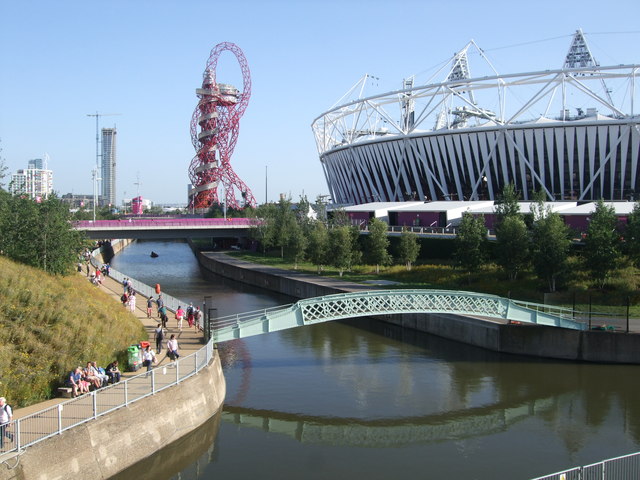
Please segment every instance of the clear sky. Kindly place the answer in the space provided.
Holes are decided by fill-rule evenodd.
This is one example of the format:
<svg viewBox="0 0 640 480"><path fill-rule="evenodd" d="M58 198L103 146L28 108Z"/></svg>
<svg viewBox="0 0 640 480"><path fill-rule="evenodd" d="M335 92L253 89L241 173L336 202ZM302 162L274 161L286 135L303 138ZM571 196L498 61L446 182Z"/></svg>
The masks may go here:
<svg viewBox="0 0 640 480"><path fill-rule="evenodd" d="M418 83L472 39L483 48L500 74L561 67L574 31L582 27L595 58L603 65L640 63L640 3L636 0L476 1L436 2L426 1L341 1L197 0L25 1L0 0L0 152L11 172L27 166L27 160L49 155L49 168L54 171L54 191L93 194L91 171L95 164L95 118L86 116L97 112L121 115L100 117L100 127L117 126L117 200L139 194L158 203L186 203L189 164L194 155L189 132L191 115L197 102L196 94L210 50L223 41L233 42L243 50L251 70L252 96L242 120L232 165L260 203L285 193L295 201L304 193L311 201L328 191L310 126L313 120L332 105L367 72L380 79L366 88L368 95L401 88L402 79L416 73ZM225 51L217 69L218 81L242 87L235 57Z"/></svg>

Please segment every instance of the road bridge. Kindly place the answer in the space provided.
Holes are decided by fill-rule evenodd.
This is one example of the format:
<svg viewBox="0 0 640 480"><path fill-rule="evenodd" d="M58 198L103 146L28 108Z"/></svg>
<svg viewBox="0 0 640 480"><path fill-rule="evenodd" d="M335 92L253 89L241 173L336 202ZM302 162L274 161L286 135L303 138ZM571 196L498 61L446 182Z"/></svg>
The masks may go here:
<svg viewBox="0 0 640 480"><path fill-rule="evenodd" d="M259 220L248 218L162 218L158 217L138 218L130 218L111 220L90 220L74 222L74 228L86 232L88 238L94 239L117 238L158 240L193 238L231 238L247 236L250 228ZM456 237L456 228L428 227L409 227L408 229L418 237L429 238L452 239ZM389 226L387 234L391 236L400 236L406 227ZM361 235L369 235L368 225L359 225Z"/></svg>
<svg viewBox="0 0 640 480"><path fill-rule="evenodd" d="M113 220L78 221L74 223L74 228L85 232L88 238L95 239L141 239L152 240L162 239L207 238L234 238L247 236L251 227L255 223L255 219L244 218L125 218Z"/></svg>
<svg viewBox="0 0 640 480"><path fill-rule="evenodd" d="M211 322L211 334L215 341L220 342L307 325L323 322L357 317L409 313L443 313L485 317L485 318L579 330L586 330L585 324L574 320L572 311L565 308L522 302L491 295L470 292L443 290L399 290L386 290L362 291L304 299L293 304L218 318Z"/></svg>

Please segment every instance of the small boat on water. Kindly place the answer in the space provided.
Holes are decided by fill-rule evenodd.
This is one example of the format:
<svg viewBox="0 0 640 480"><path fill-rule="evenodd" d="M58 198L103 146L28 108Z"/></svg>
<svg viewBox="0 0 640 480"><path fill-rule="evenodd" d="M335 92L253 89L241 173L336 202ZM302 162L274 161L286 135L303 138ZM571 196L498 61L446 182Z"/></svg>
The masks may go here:
<svg viewBox="0 0 640 480"><path fill-rule="evenodd" d="M156 252L152 251L150 255L153 258L157 258L159 256Z"/></svg>

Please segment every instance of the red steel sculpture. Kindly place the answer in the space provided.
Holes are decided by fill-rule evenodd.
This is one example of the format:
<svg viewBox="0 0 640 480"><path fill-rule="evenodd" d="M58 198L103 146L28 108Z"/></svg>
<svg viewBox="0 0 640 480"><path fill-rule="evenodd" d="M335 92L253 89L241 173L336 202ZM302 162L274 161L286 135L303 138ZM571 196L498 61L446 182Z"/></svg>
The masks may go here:
<svg viewBox="0 0 640 480"><path fill-rule="evenodd" d="M232 154L238 138L239 121L247 107L251 92L251 83L249 67L241 49L233 43L225 42L217 45L212 49L203 74L202 87L196 90L199 101L191 118L191 138L196 154L189 167L189 176L192 186L190 193L190 208L206 211L212 204L220 203L217 190L220 181L224 185L226 207L231 208L242 208L246 206L256 207L256 201L250 189L236 174L230 164ZM243 80L243 89L242 93L234 85L216 83L216 68L220 54L226 50L234 54L240 66ZM236 198L236 188L244 201L240 204Z"/></svg>

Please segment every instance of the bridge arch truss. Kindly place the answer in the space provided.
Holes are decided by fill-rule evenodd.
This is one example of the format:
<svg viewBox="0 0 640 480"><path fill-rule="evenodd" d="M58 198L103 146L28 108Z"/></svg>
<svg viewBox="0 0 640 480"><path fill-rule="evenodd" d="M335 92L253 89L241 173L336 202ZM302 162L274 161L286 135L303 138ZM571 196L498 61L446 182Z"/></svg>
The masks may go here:
<svg viewBox="0 0 640 480"><path fill-rule="evenodd" d="M346 293L312 298L301 300L296 303L275 308L217 318L212 323L212 337L219 342L329 321L376 315L392 315L406 313L430 313L453 314L484 317L493 319L581 330L585 329L585 325L574 320L572 311L564 308L521 302L496 296L462 291L436 290L377 290Z"/></svg>

